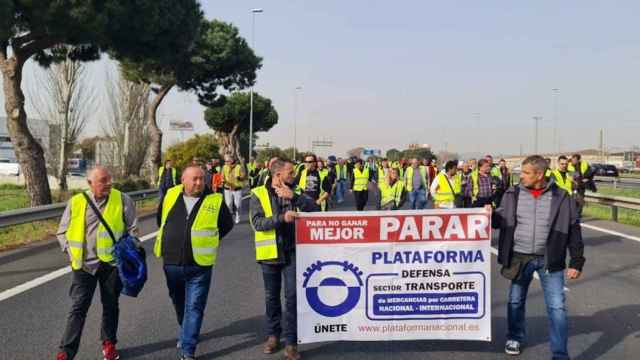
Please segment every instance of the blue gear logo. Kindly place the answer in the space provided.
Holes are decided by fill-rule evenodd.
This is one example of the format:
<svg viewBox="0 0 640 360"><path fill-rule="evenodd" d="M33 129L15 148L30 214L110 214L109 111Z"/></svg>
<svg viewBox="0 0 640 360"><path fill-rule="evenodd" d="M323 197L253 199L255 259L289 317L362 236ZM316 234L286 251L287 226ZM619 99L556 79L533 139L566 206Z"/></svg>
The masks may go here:
<svg viewBox="0 0 640 360"><path fill-rule="evenodd" d="M358 303L360 299L363 283L361 279L363 272L353 264L346 261L341 262L337 261L317 261L310 265L303 274L304 279L303 288L305 288L307 301L311 308L319 314L328 317L337 317L345 314L352 310ZM346 288L346 296L342 302L331 306L321 299L320 293L321 289L330 290L332 294L341 289ZM316 285L309 286L309 282Z"/></svg>

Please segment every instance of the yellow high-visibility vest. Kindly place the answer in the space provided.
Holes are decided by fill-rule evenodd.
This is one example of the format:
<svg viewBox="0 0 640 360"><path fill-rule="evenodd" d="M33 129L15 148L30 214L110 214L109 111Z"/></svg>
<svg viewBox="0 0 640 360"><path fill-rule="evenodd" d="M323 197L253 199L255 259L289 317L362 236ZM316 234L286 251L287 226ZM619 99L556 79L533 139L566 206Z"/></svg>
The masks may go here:
<svg viewBox="0 0 640 360"><path fill-rule="evenodd" d="M74 270L81 270L84 260L85 226L85 219L86 209L89 204L83 194L81 193L73 196L71 200L71 214L69 226L66 232L69 253L71 257L71 265ZM106 205L103 211L102 215L114 234L117 241L125 231L125 225L123 217L123 206L121 193L117 189L112 189L108 197ZM112 254L113 250L113 241L105 227L100 222L97 231L96 251L99 259L103 262L111 262L115 259Z"/></svg>
<svg viewBox="0 0 640 360"><path fill-rule="evenodd" d="M457 176L452 180L448 180L447 176L444 172L440 172L436 177L435 181L438 181L438 188L434 197L436 207L447 207L452 208L454 204L455 195L461 193L461 177Z"/></svg>
<svg viewBox="0 0 640 360"><path fill-rule="evenodd" d="M237 179L241 176L241 165L235 165L232 169L231 165L223 165L223 178L224 184L233 189L243 186L243 181ZM233 177L231 173L233 171L235 173Z"/></svg>
<svg viewBox="0 0 640 360"><path fill-rule="evenodd" d="M369 170L368 168L364 168L362 172L360 169L354 168L353 172L354 176L354 180L353 191L365 191L368 189L369 175Z"/></svg>
<svg viewBox="0 0 640 360"><path fill-rule="evenodd" d="M161 166L158 171L158 184L159 184L161 180L165 170L165 166ZM171 174L173 182L173 185L177 184L176 183L176 173L177 175L176 168L171 167Z"/></svg>
<svg viewBox="0 0 640 360"><path fill-rule="evenodd" d="M581 159L579 163L580 171L580 175L582 176L588 171L589 167L588 163L582 160ZM576 170L574 166L571 162L569 162L567 171L570 173L572 173L576 172Z"/></svg>
<svg viewBox="0 0 640 360"><path fill-rule="evenodd" d="M411 165L406 169L405 173L406 177L405 178L407 192L408 191L410 192L413 191L413 181L414 169ZM425 166L419 165L419 170L421 177L422 186L426 189L427 188L427 184L426 180L427 170Z"/></svg>
<svg viewBox="0 0 640 360"><path fill-rule="evenodd" d="M223 201L223 195L219 193L205 195L190 230L192 250L194 261L201 266L211 266L216 263L217 253L217 249L219 245L219 238L218 219ZM154 254L158 257L162 257L162 251L163 231L169 214L183 190L183 185L179 185L169 189L163 200L162 210L161 225L156 237L154 248Z"/></svg>
<svg viewBox="0 0 640 360"><path fill-rule="evenodd" d="M378 182L384 182L385 177L387 172L388 173L391 169L391 168L392 167L386 168L386 173L385 172L385 168L381 167L379 167L378 170Z"/></svg>
<svg viewBox="0 0 640 360"><path fill-rule="evenodd" d="M263 231L256 230L251 221L251 224L255 233L255 238L256 260L263 260L278 259L278 251L276 237L276 230L274 229ZM265 185L254 188L251 193L258 198L262 207L265 217L269 218L273 216L271 204L269 196L268 190ZM254 217L250 214L250 220Z"/></svg>
<svg viewBox="0 0 640 360"><path fill-rule="evenodd" d="M337 180L346 179L347 177L347 166L346 164L344 165L336 165L336 174Z"/></svg>
<svg viewBox="0 0 640 360"><path fill-rule="evenodd" d="M552 174L554 176L556 184L562 189L563 189L568 192L569 195L572 195L573 189L572 175L568 172L570 171L565 172L565 176L564 180L562 174L559 169L555 169Z"/></svg>
<svg viewBox="0 0 640 360"><path fill-rule="evenodd" d="M387 204L393 201L396 208L399 206L404 190L404 184L401 180L397 180L393 185L389 186L385 180L378 183L381 195L380 206L383 207Z"/></svg>

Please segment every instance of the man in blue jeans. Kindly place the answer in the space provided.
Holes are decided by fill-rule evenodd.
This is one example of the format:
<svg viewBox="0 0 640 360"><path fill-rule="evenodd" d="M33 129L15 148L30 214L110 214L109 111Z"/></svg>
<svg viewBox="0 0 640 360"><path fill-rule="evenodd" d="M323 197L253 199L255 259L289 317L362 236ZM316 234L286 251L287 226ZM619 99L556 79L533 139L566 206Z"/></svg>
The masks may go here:
<svg viewBox="0 0 640 360"><path fill-rule="evenodd" d="M411 160L411 165L405 170L405 185L409 198L409 202L411 206L411 209L424 209L427 204L427 199L426 195L427 187L427 170L425 166L420 165L419 161L416 157Z"/></svg>
<svg viewBox="0 0 640 360"><path fill-rule="evenodd" d="M566 277L570 279L579 279L585 260L583 253L584 248L575 200L567 192L545 178L545 173L548 166L544 158L537 156L530 156L523 161L519 185L510 187L504 194L501 204L492 217L493 226L500 229L498 245L498 261L502 266L501 274L511 281L508 309L508 327L505 353L512 355L519 355L526 336L525 308L528 289L535 273L539 275L549 320L550 346L553 360L569 359L568 350L568 326L564 292L567 251L570 258ZM491 212L491 205L485 205L486 210Z"/></svg>
<svg viewBox="0 0 640 360"><path fill-rule="evenodd" d="M256 259L261 267L264 281L266 310L266 332L268 337L263 349L264 354L273 354L280 348L280 336L283 335L285 342L284 356L286 360L297 360L301 357L297 349L296 271L295 246L295 228L294 221L297 216L296 207L302 211L319 211L320 209L312 197L303 193L298 195L293 191L295 178L295 171L292 162L277 160L270 167L271 176L265 185L253 189L250 204L250 220L255 232ZM285 326L284 332L281 325L282 313L282 307L280 299L283 279L284 278L285 315L284 322Z"/></svg>
<svg viewBox="0 0 640 360"><path fill-rule="evenodd" d="M190 166L182 173L182 184L169 189L158 209L158 223L160 227L154 248L155 255L163 258L165 274L170 297L174 306L180 330L178 344L180 360L195 360L195 354L210 287L219 241L223 237L233 228L233 220L221 193L212 193L205 187L204 172L199 166Z"/></svg>

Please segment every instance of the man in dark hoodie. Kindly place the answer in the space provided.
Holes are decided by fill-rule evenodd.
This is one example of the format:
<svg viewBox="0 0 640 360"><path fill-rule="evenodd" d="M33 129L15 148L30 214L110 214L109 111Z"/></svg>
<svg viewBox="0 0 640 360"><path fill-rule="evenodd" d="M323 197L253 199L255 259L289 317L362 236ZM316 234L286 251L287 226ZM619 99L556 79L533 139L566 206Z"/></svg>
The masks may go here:
<svg viewBox="0 0 640 360"><path fill-rule="evenodd" d="M580 277L585 260L583 253L584 246L575 201L567 192L561 189L553 182L548 182L545 176L547 164L544 158L534 155L523 160L520 178L520 184L509 188L505 193L500 206L493 215L492 219L494 227L499 228L498 261L502 266L501 274L511 281L508 308L508 328L505 352L510 355L519 355L525 338L525 306L528 288L533 278L534 272L538 274L543 291L549 320L550 344L553 359L569 359L567 347L568 336L567 313L564 294L566 259L568 249L570 259L566 277L570 279L576 279ZM491 206L487 204L486 209L490 211Z"/></svg>
<svg viewBox="0 0 640 360"><path fill-rule="evenodd" d="M298 215L296 209L307 212L320 210L315 200L310 196L303 192L299 196L294 190L295 170L293 165L290 161L276 160L270 166L271 177L265 185L254 188L251 195L250 206L250 220L255 233L256 258L262 269L265 290L266 312L266 330L268 338L263 350L264 354L274 354L280 346L280 336L283 332L286 347L284 354L286 360L297 360L301 358L297 350L296 269L295 244L295 219ZM281 292L283 277L285 302L284 333L280 323L282 318Z"/></svg>

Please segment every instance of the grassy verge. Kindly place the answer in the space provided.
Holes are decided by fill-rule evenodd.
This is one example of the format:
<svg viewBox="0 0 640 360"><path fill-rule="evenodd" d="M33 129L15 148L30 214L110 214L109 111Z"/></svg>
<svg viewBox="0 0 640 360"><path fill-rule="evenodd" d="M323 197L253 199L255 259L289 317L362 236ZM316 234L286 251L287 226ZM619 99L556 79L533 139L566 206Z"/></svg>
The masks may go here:
<svg viewBox="0 0 640 360"><path fill-rule="evenodd" d="M16 248L27 244L46 239L51 238L55 235L58 225L58 220L48 220L42 221L0 228L0 251Z"/></svg>
<svg viewBox="0 0 640 360"><path fill-rule="evenodd" d="M57 218L56 220L49 220L0 228L0 251L10 250L27 244L53 238L57 230L59 221ZM153 198L136 202L136 208L138 217L144 216L155 212L157 208L157 198Z"/></svg>
<svg viewBox="0 0 640 360"><path fill-rule="evenodd" d="M640 198L640 188L635 189L623 188L618 188L614 189L613 187L607 186L598 185L598 193L603 195L618 196L628 197L635 198Z"/></svg>
<svg viewBox="0 0 640 360"><path fill-rule="evenodd" d="M588 204L584 207L583 214L584 216L593 218L607 220L611 220L611 207L598 204ZM640 226L640 211L629 209L618 208L618 222L624 224L638 226Z"/></svg>

